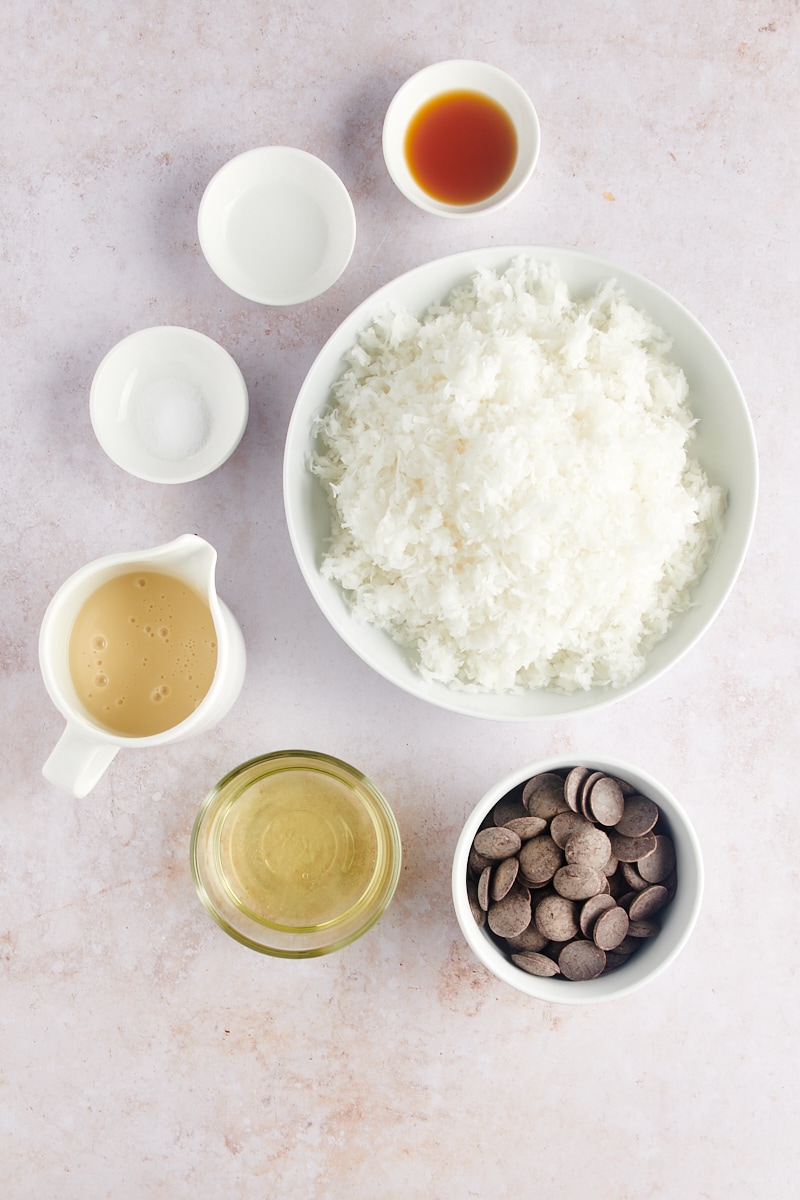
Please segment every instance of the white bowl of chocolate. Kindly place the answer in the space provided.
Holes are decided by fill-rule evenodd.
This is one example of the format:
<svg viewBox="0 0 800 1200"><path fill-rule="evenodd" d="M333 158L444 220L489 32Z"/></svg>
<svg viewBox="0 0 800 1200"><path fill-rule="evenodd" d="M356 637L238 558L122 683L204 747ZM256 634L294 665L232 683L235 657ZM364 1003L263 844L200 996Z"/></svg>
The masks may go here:
<svg viewBox="0 0 800 1200"><path fill-rule="evenodd" d="M526 994L548 1002L586 1004L621 997L652 981L674 961L693 931L702 901L703 867L699 841L681 805L659 782L637 767L617 759L559 756L524 766L497 783L473 810L459 837L453 861L452 888L456 916L467 943L484 966L502 980Z"/></svg>

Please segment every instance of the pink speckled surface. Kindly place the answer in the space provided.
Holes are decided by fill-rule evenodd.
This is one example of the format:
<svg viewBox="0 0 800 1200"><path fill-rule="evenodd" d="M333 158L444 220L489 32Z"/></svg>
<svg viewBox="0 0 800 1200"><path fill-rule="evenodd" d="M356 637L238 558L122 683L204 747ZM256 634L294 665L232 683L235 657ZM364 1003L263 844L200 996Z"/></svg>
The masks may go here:
<svg viewBox="0 0 800 1200"><path fill-rule="evenodd" d="M6 0L0 44L0 310L3 356L0 444L2 509L0 923L0 1193L11 1200L296 1196L311 1200L555 1196L621 1200L793 1197L799 1168L794 1123L798 1103L797 746L797 342L800 12L795 0L676 0L676 4L408 1L404 4L187 3ZM739 583L714 628L677 668L642 694L593 716L522 727L460 718L421 704L372 674L332 632L304 588L284 527L280 474L284 434L296 393L320 345L358 301L405 269L447 253L494 243L573 246L646 274L686 304L719 342L740 379L754 419L764 476L755 537ZM627 757L664 781L691 813L706 854L707 892L697 931L674 967L648 990L598 1009L548 1007L503 988L472 959L459 934L449 898L449 864L462 819L496 778L538 756L571 751ZM40 683L35 645L49 596L73 570L102 554L157 545L184 532L200 532L219 549L219 592L241 620L250 656L241 700L220 727L200 741L118 758L90 797L78 802L46 785L39 772L63 725ZM337 754L369 773L393 804L404 837L405 865L395 902L372 933L336 956L303 963L266 960L228 940L199 906L186 856L193 817L204 792L231 766L262 751L298 745ZM393 189L380 154L381 117L398 84L429 61L481 57L508 71L530 92L543 126L540 164L521 197L493 217L451 223L418 212ZM234 153L276 142L317 153L341 175L355 202L359 239L347 273L325 296L295 309L267 309L240 299L215 279L197 247L196 209L207 179ZM168 489L129 478L99 450L88 421L88 391L97 363L121 336L149 325L176 323L210 334L236 357L251 391L250 427L232 460L207 480Z"/></svg>

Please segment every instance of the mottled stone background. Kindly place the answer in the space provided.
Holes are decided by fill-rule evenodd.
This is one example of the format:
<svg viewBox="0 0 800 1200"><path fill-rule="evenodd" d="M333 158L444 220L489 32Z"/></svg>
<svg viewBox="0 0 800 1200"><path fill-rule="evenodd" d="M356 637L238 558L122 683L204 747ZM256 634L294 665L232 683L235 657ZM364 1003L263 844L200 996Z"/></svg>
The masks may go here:
<svg viewBox="0 0 800 1200"><path fill-rule="evenodd" d="M5 0L0 21L0 395L2 786L0 810L0 1191L11 1200L177 1200L197 1196L354 1200L592 1196L592 1200L791 1198L797 1179L798 848L797 765L798 151L800 14L796 0L678 0L674 3L431 0L307 3ZM759 443L763 487L754 541L737 587L713 629L679 666L640 695L588 717L520 727L451 716L393 689L349 652L314 606L295 564L284 523L281 489L282 442L296 393L320 346L356 303L402 271L455 250L514 243L577 247L649 276L693 311L727 354L747 396ZM682 957L648 990L598 1009L543 1006L503 987L471 958L451 912L448 867L463 817L499 775L552 751L626 756L662 779L690 810L706 853L707 890L700 922ZM70 572L101 554L150 547L194 530L219 548L219 591L242 622L250 658L240 702L212 735L153 753L120 755L91 796L77 802L44 783L39 770L62 728L37 672L37 630L48 599ZM187 861L188 836L201 797L229 767L262 751L299 745L338 754L371 775L396 808L406 859L395 903L369 936L334 957L303 963L269 961L228 940L197 903ZM421 66L446 57L483 58L510 72L530 93L542 121L541 163L523 195L497 215L450 223L418 212L393 188L380 155L381 118L397 86ZM267 309L240 299L213 277L198 248L195 212L206 181L234 153L275 142L316 152L340 174L355 201L359 237L348 272L326 295L297 309ZM98 448L88 418L89 383L103 354L129 331L174 322L217 338L239 362L251 392L251 422L238 452L219 472L195 484L165 489L127 477Z"/></svg>

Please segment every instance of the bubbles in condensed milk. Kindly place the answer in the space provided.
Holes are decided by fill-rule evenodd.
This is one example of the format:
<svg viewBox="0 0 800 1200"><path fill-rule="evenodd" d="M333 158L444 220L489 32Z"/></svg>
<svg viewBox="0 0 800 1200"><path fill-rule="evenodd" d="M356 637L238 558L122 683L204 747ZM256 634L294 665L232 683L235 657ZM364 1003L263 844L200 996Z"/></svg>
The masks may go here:
<svg viewBox="0 0 800 1200"><path fill-rule="evenodd" d="M216 631L207 601L185 581L161 572L124 573L105 582L86 600L74 623L69 642L69 671L79 700L99 725L127 736L147 736L167 730L183 721L201 704L213 679L217 661Z"/></svg>

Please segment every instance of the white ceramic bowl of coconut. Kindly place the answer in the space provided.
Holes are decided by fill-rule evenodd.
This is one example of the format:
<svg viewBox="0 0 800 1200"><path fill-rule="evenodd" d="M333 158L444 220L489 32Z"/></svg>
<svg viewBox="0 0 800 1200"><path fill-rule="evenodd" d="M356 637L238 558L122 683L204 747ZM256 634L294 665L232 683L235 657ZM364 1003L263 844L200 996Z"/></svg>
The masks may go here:
<svg viewBox="0 0 800 1200"><path fill-rule="evenodd" d="M752 425L741 389L721 350L695 318L659 286L630 271L574 251L519 246L470 251L418 267L379 290L352 313L323 347L300 390L284 449L284 497L290 537L304 578L326 618L350 647L382 676L421 699L462 714L511 721L529 721L591 710L629 696L662 675L694 645L715 619L735 583L749 544L757 503L758 465Z"/></svg>

